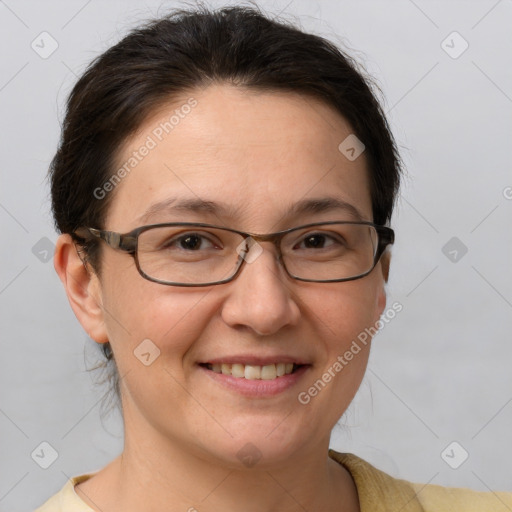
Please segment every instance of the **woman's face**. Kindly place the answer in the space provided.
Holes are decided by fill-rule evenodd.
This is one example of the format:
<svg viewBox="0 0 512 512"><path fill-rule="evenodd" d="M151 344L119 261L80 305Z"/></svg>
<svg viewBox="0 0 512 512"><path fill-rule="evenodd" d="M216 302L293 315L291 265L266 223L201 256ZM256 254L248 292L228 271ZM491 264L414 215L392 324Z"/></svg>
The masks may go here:
<svg viewBox="0 0 512 512"><path fill-rule="evenodd" d="M217 463L242 464L242 454L261 458L259 464L276 464L328 442L330 431L350 403L362 380L370 347L359 342L359 350L349 361L344 356L360 333L377 322L385 306L384 273L381 262L370 275L358 280L338 283L301 282L288 277L276 258L276 248L269 242L261 242L262 253L231 282L215 286L191 288L167 286L142 279L131 256L103 245L101 280L93 279L90 289L102 306L102 314L91 331L98 342L110 340L120 374L126 432L143 444L156 439ZM156 112L125 145L119 158L120 166L137 152L137 163L116 187L105 224L106 229L125 233L141 225L168 222L205 222L254 233L273 232L313 222L356 219L352 210L336 208L316 213L290 214L293 204L306 199L336 198L355 207L363 220L373 220L365 153L351 162L337 148L351 133L351 128L334 110L316 100L291 93L261 93L219 84L190 94L198 103L192 109L181 109L188 97ZM276 363L297 361L306 366L295 376L258 381L266 386L235 382L202 366L206 363ZM211 201L226 209L218 212L173 210L171 206L151 208L172 198ZM168 120L177 108L182 114L167 134L160 124ZM138 151L149 142L148 135L157 144L148 151ZM307 392L317 382L317 392Z"/></svg>

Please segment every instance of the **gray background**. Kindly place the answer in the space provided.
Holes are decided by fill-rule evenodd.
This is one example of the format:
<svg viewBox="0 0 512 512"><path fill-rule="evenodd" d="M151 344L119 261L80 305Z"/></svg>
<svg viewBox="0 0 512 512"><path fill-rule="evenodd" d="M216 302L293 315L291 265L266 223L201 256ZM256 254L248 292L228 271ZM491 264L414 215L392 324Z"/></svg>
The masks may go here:
<svg viewBox="0 0 512 512"><path fill-rule="evenodd" d="M512 490L512 313L512 187L511 158L512 98L511 0L453 1L405 0L387 1L283 0L259 3L270 12L300 22L304 28L355 49L351 51L379 81L386 97L385 107L408 170L393 225L397 233L390 278L388 305L398 300L404 308L375 338L369 368L359 393L333 433L332 448L353 452L393 475L415 481L488 490ZM56 239L51 220L45 173L57 144L65 97L89 61L121 38L135 24L181 2L22 1L0 1L0 40L2 47L0 102L2 116L0 217L2 238L0 301L2 328L0 370L0 511L29 511L62 487L68 477L101 468L122 450L122 428L118 413L101 422L99 414L103 388L93 385L93 373L84 370L96 358L94 349L72 313L51 261L43 262L47 243ZM56 51L44 60L30 45L45 30L59 43ZM30 456L45 440L58 452L58 459L44 470ZM470 47L458 57L464 41L451 33L456 30ZM454 440L458 445L443 458L442 451ZM470 457L456 469L450 468L462 460L462 448ZM442 249L455 236L455 246Z"/></svg>

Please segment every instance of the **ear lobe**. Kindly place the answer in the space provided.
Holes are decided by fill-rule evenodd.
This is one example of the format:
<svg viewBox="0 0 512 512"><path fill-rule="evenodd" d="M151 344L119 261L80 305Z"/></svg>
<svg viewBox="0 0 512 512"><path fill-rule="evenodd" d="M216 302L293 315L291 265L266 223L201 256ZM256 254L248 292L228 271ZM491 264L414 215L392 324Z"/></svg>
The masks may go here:
<svg viewBox="0 0 512 512"><path fill-rule="evenodd" d="M386 284L388 281L391 256L390 251L385 251L381 257L379 263L384 281ZM379 313L379 318L383 313L385 309L387 301L387 296L384 284L378 292L377 302L377 306Z"/></svg>
<svg viewBox="0 0 512 512"><path fill-rule="evenodd" d="M69 234L63 234L58 237L54 255L54 267L65 289L70 304L77 318L90 337L99 343L105 343L109 341L107 335L101 303L101 287L98 277L88 265L84 264L77 251L77 247Z"/></svg>
<svg viewBox="0 0 512 512"><path fill-rule="evenodd" d="M386 283L388 282L391 256L390 252L386 250L382 255L380 259L380 263L382 271L383 276Z"/></svg>

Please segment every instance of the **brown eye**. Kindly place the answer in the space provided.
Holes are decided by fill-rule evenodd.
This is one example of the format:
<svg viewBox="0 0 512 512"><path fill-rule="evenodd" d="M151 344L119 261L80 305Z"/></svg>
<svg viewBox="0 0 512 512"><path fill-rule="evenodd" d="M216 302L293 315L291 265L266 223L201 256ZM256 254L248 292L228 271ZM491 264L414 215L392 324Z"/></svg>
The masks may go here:
<svg viewBox="0 0 512 512"><path fill-rule="evenodd" d="M304 249L321 249L335 245L340 243L333 237L329 235L321 233L312 233L314 234L309 234L305 237L302 240L298 245L303 244L305 245Z"/></svg>
<svg viewBox="0 0 512 512"><path fill-rule="evenodd" d="M218 244L216 244L209 238L201 234L195 233L187 233L170 239L162 245L161 249L167 249L175 246L179 249L190 251L194 251L201 250L218 247Z"/></svg>

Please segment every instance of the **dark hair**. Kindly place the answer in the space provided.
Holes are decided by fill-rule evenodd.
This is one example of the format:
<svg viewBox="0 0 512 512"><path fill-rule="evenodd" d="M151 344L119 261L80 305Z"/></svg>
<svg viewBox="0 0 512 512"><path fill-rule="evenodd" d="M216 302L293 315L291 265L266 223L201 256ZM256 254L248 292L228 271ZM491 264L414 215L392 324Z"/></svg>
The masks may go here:
<svg viewBox="0 0 512 512"><path fill-rule="evenodd" d="M349 122L355 134L364 144L370 179L370 188L374 223L384 224L390 221L400 181L401 161L385 116L369 85L378 88L369 77L362 74L353 60L324 38L305 32L285 21L273 20L261 13L257 7L227 7L215 10L200 6L190 10L178 9L161 18L153 20L132 31L118 43L92 61L70 93L59 146L50 166L52 205L56 227L59 232L72 234L78 228L84 226L102 228L106 213L115 192L98 199L93 192L112 178L121 146L156 109L184 94L213 83L227 83L250 89L293 92L317 98L334 108ZM75 241L81 244L84 256L96 272L100 273L99 244L85 241L75 237ZM107 360L113 359L110 344L102 346ZM119 398L119 381L113 360L116 392Z"/></svg>

